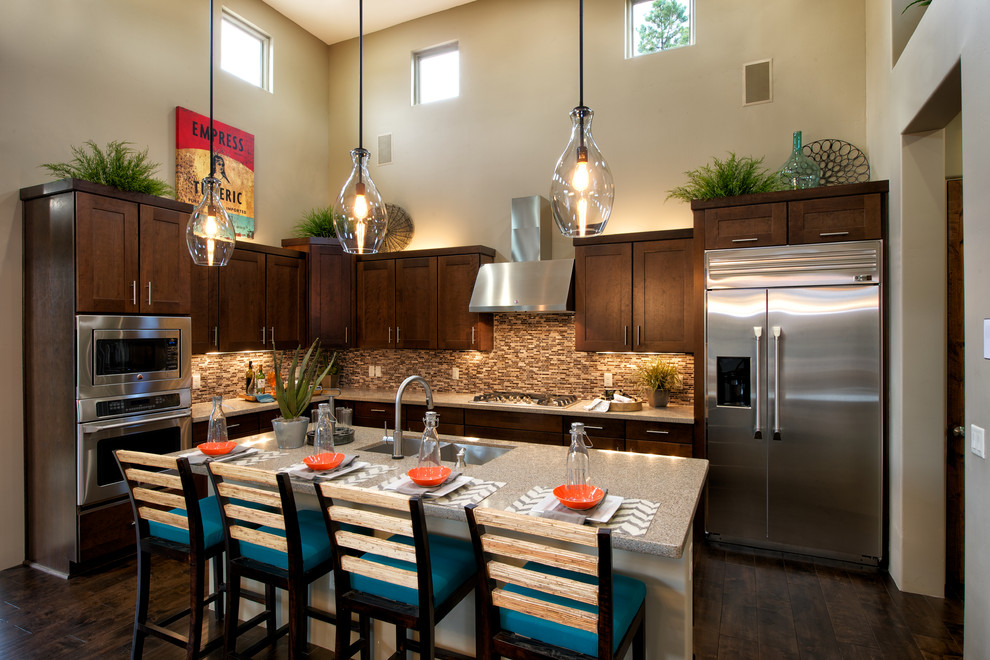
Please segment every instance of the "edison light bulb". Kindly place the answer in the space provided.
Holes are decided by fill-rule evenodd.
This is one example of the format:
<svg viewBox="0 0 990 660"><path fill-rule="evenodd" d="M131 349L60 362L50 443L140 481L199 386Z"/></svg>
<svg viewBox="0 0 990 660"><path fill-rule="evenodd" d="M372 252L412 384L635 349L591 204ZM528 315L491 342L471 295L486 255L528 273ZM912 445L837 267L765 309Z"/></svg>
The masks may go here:
<svg viewBox="0 0 990 660"><path fill-rule="evenodd" d="M608 220L614 198L614 187L611 173L591 134L592 109L580 106L571 111L572 128L570 140L557 163L550 188L551 202L555 222L563 235L569 237L591 236L601 234Z"/></svg>
<svg viewBox="0 0 990 660"><path fill-rule="evenodd" d="M384 203L367 170L367 161L370 155L366 149L357 148L351 151L353 168L350 176L340 192L334 210L334 224L338 240L346 253L373 254L378 252L384 238L387 222Z"/></svg>
<svg viewBox="0 0 990 660"><path fill-rule="evenodd" d="M186 231L187 246L195 264L207 266L225 266L234 250L236 234L234 226L220 200L219 193L220 181L212 176L203 179L202 186L204 195L202 200L195 208L187 224Z"/></svg>

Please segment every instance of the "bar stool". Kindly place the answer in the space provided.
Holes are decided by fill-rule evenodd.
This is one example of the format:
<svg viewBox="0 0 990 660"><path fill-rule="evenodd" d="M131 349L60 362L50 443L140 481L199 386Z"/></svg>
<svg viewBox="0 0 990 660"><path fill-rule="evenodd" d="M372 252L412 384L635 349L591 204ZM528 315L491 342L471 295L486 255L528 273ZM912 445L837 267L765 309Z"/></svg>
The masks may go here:
<svg viewBox="0 0 990 660"><path fill-rule="evenodd" d="M216 603L218 618L222 618L222 557L224 546L219 507L215 497L198 499L193 474L187 459L118 449L114 454L126 482L133 511L137 536L137 590L131 654L131 659L142 658L145 639L149 634L186 649L186 659L199 658L220 645L224 636L218 635L201 647L204 611L211 603ZM148 621L151 561L154 555L185 562L189 566L190 582L189 607L155 622ZM207 564L211 559L214 563L214 591L207 595L204 586ZM183 635L166 628L187 615L189 619L187 635Z"/></svg>
<svg viewBox="0 0 990 660"><path fill-rule="evenodd" d="M330 546L321 512L309 510L297 511L289 475L212 461L208 466L220 506L220 514L226 543L227 591L228 608L225 635L225 650L228 657L250 657L285 634L289 634L289 659L301 657L306 647L309 617L336 625L335 616L308 605L309 584L332 570ZM268 596L267 610L241 625L237 625L242 577L265 583ZM267 635L239 654L235 654L237 637L244 631L263 621L267 623ZM288 593L288 622L275 630L274 600L270 597L276 587Z"/></svg>
<svg viewBox="0 0 990 660"><path fill-rule="evenodd" d="M487 508L478 508L473 504L465 507L478 568L478 659L504 657L531 660L591 659L609 660L623 657L631 645L634 660L645 659L644 615L646 587L642 581L612 573L611 529L590 527ZM567 549L545 545L546 538L569 544Z"/></svg>
<svg viewBox="0 0 990 660"><path fill-rule="evenodd" d="M435 626L474 588L476 568L470 542L427 533L423 503L419 498L321 482L317 491L333 550L337 618L349 618L354 611L359 615L359 639L351 645L349 635L336 634L335 658L350 658L360 649L362 660L369 658L373 648L368 617L396 625L396 652L391 658L405 658L408 651L415 651L424 659L466 657L435 646ZM419 640L408 639L408 630L418 631Z"/></svg>

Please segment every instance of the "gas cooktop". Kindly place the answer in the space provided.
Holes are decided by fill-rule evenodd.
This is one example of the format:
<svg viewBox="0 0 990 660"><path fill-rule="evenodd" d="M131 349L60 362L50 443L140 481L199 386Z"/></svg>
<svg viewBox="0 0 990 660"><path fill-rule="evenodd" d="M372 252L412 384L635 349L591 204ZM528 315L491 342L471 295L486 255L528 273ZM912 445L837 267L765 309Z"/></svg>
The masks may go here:
<svg viewBox="0 0 990 660"><path fill-rule="evenodd" d="M542 394L515 392L491 392L481 394L474 397L474 401L489 403L499 403L556 407L567 407L574 404L577 400L576 395L562 394Z"/></svg>

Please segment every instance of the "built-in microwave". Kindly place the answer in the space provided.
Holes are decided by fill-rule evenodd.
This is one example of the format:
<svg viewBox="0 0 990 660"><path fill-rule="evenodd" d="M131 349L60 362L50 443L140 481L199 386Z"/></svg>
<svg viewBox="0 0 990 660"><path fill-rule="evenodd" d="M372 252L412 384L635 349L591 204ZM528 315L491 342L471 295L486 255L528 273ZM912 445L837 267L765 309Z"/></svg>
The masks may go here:
<svg viewBox="0 0 990 660"><path fill-rule="evenodd" d="M173 390L188 389L191 385L191 364L190 319L186 317L78 315L76 319L77 355L77 399L104 398Z"/></svg>

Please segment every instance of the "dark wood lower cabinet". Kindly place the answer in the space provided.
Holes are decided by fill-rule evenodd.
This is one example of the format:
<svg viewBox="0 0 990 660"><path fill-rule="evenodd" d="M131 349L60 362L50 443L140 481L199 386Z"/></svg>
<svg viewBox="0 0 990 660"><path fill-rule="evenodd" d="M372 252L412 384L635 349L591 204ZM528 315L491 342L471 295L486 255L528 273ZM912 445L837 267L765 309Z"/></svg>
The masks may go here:
<svg viewBox="0 0 990 660"><path fill-rule="evenodd" d="M493 439L556 445L561 445L561 420L560 416L526 412L465 409L465 435Z"/></svg>
<svg viewBox="0 0 990 660"><path fill-rule="evenodd" d="M128 499L84 511L78 515L78 538L80 563L85 564L105 556L124 551L132 551L136 541L132 508Z"/></svg>
<svg viewBox="0 0 990 660"><path fill-rule="evenodd" d="M458 408L437 406L433 410L439 414L439 422L438 431L442 434L457 435L464 436L464 409ZM403 429L417 433L421 433L425 426L423 420L428 409L425 405L419 405L403 404L403 411L404 420Z"/></svg>

